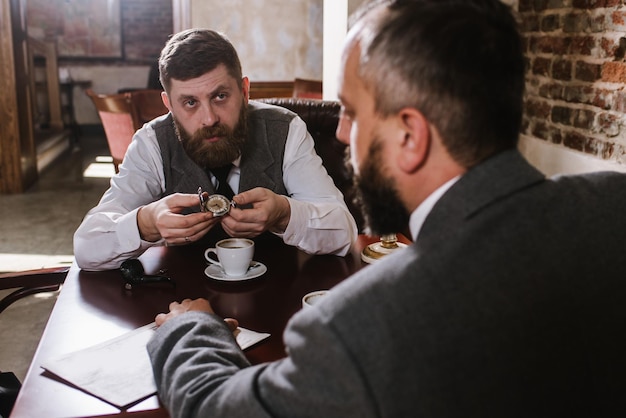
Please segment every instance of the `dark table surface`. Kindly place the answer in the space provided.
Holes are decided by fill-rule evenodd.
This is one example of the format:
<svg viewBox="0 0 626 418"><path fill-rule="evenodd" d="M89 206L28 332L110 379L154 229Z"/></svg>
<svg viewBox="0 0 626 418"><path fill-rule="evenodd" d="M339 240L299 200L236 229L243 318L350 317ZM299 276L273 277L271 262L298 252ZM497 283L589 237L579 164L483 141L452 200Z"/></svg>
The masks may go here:
<svg viewBox="0 0 626 418"><path fill-rule="evenodd" d="M168 417L167 413L160 405L156 395L151 397L124 411L60 381L40 368L40 364L49 359L103 342L152 322L157 313L167 312L169 303L187 298L208 298L217 314L238 319L242 327L272 334L269 338L246 351L246 355L253 364L279 359L285 356L282 335L288 319L301 308L301 299L308 292L330 288L367 264L361 261L360 252L367 244L378 239L360 235L358 242L347 256L310 255L275 240L257 242L254 259L266 265L268 270L263 276L245 281L229 283L208 278L204 273L207 264L203 255L206 246L195 244L178 247L154 247L140 257L146 272L151 275L162 269L176 283L175 287L158 284L136 286L130 291L124 289L121 273L117 270L98 272L81 271L76 265L72 266L51 315L10 417L77 417L109 415L147 417Z"/></svg>

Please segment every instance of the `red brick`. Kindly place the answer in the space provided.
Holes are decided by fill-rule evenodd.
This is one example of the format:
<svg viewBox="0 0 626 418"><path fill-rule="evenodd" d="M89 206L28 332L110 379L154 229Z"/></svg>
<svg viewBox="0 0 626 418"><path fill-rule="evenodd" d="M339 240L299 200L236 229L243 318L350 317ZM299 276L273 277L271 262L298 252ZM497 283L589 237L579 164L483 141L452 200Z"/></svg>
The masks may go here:
<svg viewBox="0 0 626 418"><path fill-rule="evenodd" d="M564 87L563 95L563 99L568 102L581 103L588 103L590 100L590 95L593 91L589 87L585 86L577 85L570 85Z"/></svg>
<svg viewBox="0 0 626 418"><path fill-rule="evenodd" d="M572 109L562 106L553 106L551 114L551 118L552 122L567 125L571 125L572 121Z"/></svg>
<svg viewBox="0 0 626 418"><path fill-rule="evenodd" d="M583 32L590 27L590 16L586 13L571 13L564 16L562 25L564 33L578 33Z"/></svg>
<svg viewBox="0 0 626 418"><path fill-rule="evenodd" d="M590 55L592 50L595 45L595 41L593 37L589 36L575 36L570 38L569 44L570 46L569 53L575 55Z"/></svg>
<svg viewBox="0 0 626 418"><path fill-rule="evenodd" d="M595 112L587 109L576 109L573 113L573 125L578 128L590 130L594 127Z"/></svg>
<svg viewBox="0 0 626 418"><path fill-rule="evenodd" d="M540 37L533 37L531 41L531 49L533 52L546 53L552 53L556 55L563 55L567 53L569 45L569 40L565 38L561 37L553 36L542 36Z"/></svg>
<svg viewBox="0 0 626 418"><path fill-rule="evenodd" d="M542 32L552 32L560 28L560 21L559 16L555 14L551 14L543 17L540 22L540 27Z"/></svg>
<svg viewBox="0 0 626 418"><path fill-rule="evenodd" d="M568 81L572 79L572 64L570 61L562 59L558 59L553 62L552 69L552 75L554 79Z"/></svg>
<svg viewBox="0 0 626 418"><path fill-rule="evenodd" d="M611 157L613 153L613 144L600 139L591 137L586 137L584 145L584 152L588 153L601 158L607 159Z"/></svg>
<svg viewBox="0 0 626 418"><path fill-rule="evenodd" d="M590 82L594 82L602 77L602 67L598 64L585 62L583 61L576 62L575 78L579 80Z"/></svg>
<svg viewBox="0 0 626 418"><path fill-rule="evenodd" d="M617 115L605 112L598 113L597 124L599 131L609 137L614 137L620 134L620 119Z"/></svg>
<svg viewBox="0 0 626 418"><path fill-rule="evenodd" d="M626 64L622 62L606 62L602 67L602 71L601 73L603 81L609 82L622 83L626 82Z"/></svg>
<svg viewBox="0 0 626 418"><path fill-rule="evenodd" d="M603 109L608 110L614 107L615 99L615 92L610 90L602 89L594 89L588 86L588 89L594 91L594 95L592 101L588 104L591 104L599 108Z"/></svg>
<svg viewBox="0 0 626 418"><path fill-rule="evenodd" d="M555 83L544 84L544 85L540 86L539 91L539 95L546 98L558 100L563 100L563 92L564 88L561 84Z"/></svg>
<svg viewBox="0 0 626 418"><path fill-rule="evenodd" d="M550 73L551 59L547 58L537 57L532 63L532 70L533 74L545 76L549 76Z"/></svg>
<svg viewBox="0 0 626 418"><path fill-rule="evenodd" d="M577 132L570 131L565 133L563 139L563 144L567 147L579 151L584 151L586 141L586 137Z"/></svg>
<svg viewBox="0 0 626 418"><path fill-rule="evenodd" d="M563 141L563 133L561 129L552 126L549 129L548 139L551 143L556 144L561 144Z"/></svg>
<svg viewBox="0 0 626 418"><path fill-rule="evenodd" d="M626 23L626 12L622 11L614 11L611 15L611 22L615 25L625 25Z"/></svg>
<svg viewBox="0 0 626 418"><path fill-rule="evenodd" d="M599 45L600 47L603 52L603 56L606 57L614 57L617 50L618 50L619 46L613 39L609 39L605 37L604 37L600 40Z"/></svg>
<svg viewBox="0 0 626 418"><path fill-rule="evenodd" d="M606 18L604 14L600 14L589 18L590 19L589 24L589 31L593 33L600 33L605 31L607 26Z"/></svg>
<svg viewBox="0 0 626 418"><path fill-rule="evenodd" d="M550 116L551 110L551 106L547 103L543 101L531 100L526 101L526 111L527 115L536 117L546 119Z"/></svg>

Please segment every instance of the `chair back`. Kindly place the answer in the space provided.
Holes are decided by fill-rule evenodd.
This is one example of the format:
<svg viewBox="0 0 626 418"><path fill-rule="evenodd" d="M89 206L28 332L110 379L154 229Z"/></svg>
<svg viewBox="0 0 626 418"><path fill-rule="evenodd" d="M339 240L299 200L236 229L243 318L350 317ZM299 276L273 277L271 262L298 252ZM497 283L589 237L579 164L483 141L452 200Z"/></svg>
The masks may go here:
<svg viewBox="0 0 626 418"><path fill-rule="evenodd" d="M355 192L352 174L344 162L349 151L348 146L339 141L336 137L336 131L339 120L340 106L339 102L304 98L265 98L257 101L284 107L299 115L306 124L315 144L315 150L321 158L324 166L337 187L342 193L347 206L356 221L359 232L364 232L364 222L360 210L354 201Z"/></svg>
<svg viewBox="0 0 626 418"><path fill-rule="evenodd" d="M130 93L112 94L98 94L89 89L86 92L93 102L97 110L103 126L112 158L116 173L119 172L118 167L121 163L139 123L137 113L132 103Z"/></svg>
<svg viewBox="0 0 626 418"><path fill-rule="evenodd" d="M4 273L0 274L0 290L16 289L16 290L0 299L0 313L17 300L36 293L54 291L58 290L65 280L69 267L63 266L61 267L54 267L31 270L12 273Z"/></svg>
<svg viewBox="0 0 626 418"><path fill-rule="evenodd" d="M146 123L157 117L167 114L169 111L163 102L161 96L162 90L152 89L144 89L142 90L135 90L130 92L131 100L136 112L138 126L136 126L136 130L140 128Z"/></svg>
<svg viewBox="0 0 626 418"><path fill-rule="evenodd" d="M321 80L313 80L298 78L294 79L293 98L298 98L323 99L323 84Z"/></svg>

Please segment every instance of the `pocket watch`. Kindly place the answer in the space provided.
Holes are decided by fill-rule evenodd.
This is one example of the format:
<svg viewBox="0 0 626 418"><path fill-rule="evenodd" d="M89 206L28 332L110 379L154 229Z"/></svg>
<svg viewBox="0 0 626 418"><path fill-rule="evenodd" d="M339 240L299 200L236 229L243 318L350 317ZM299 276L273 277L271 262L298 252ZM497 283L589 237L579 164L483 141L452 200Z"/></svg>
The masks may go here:
<svg viewBox="0 0 626 418"><path fill-rule="evenodd" d="M235 202L230 200L226 197L220 194L216 194L210 195L206 192L201 191L203 190L199 186L198 190L198 194L200 202L201 211L204 212L208 211L213 213L213 216L222 216L229 213L231 207L235 207Z"/></svg>

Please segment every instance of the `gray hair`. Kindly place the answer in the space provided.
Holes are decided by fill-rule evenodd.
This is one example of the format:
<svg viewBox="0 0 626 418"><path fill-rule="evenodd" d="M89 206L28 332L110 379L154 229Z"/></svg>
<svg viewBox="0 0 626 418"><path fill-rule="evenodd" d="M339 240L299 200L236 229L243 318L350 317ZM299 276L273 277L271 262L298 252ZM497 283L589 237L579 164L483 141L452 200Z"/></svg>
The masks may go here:
<svg viewBox="0 0 626 418"><path fill-rule="evenodd" d="M375 7L368 5L368 10L353 28L361 52L359 75L376 100L376 111L383 116L389 116L408 106L419 110L440 133L447 150L457 162L467 167L471 167L499 151L516 146L522 117L522 102L524 86L524 62L521 39L517 27L517 23L509 7L497 0L397 0L377 2Z"/></svg>

